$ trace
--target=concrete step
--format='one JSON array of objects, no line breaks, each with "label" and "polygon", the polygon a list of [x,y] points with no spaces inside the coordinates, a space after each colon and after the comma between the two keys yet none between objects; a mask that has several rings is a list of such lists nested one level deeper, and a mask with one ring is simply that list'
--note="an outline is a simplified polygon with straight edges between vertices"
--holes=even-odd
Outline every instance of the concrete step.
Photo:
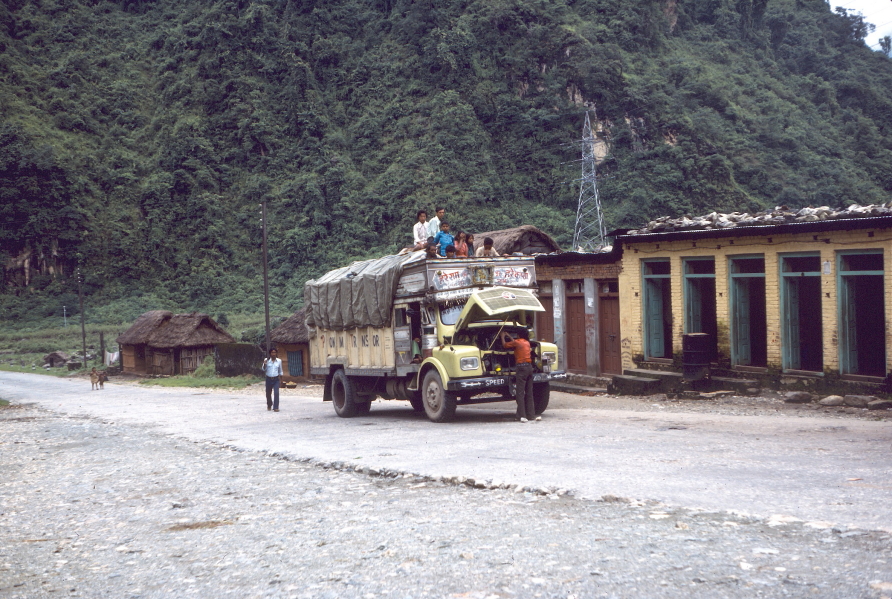
[{"label": "concrete step", "polygon": [[682,388],[684,382],[682,373],[667,371],[661,371],[642,369],[626,369],[623,374],[637,377],[641,377],[659,380],[661,385],[661,391],[666,392],[676,391]]},{"label": "concrete step", "polygon": [[578,394],[584,394],[607,393],[607,385],[599,386],[576,385],[561,381],[552,381],[550,384],[550,390]]},{"label": "concrete step", "polygon": [[709,387],[713,390],[732,390],[742,394],[748,394],[747,390],[753,388],[759,389],[762,385],[757,380],[712,376],[709,380]]},{"label": "concrete step", "polygon": [[595,387],[606,388],[610,381],[611,377],[610,375],[604,376],[596,376],[573,373],[569,373],[566,381],[568,384],[583,387]]},{"label": "concrete step", "polygon": [[663,387],[661,379],[629,375],[614,375],[607,389],[608,393],[619,395],[652,395],[661,392]]}]

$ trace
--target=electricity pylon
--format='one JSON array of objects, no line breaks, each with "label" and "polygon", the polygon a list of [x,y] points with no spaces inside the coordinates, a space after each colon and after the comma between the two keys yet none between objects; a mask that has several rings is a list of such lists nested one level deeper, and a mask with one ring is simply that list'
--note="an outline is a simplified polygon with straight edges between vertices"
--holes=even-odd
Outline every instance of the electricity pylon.
[{"label": "electricity pylon", "polygon": [[606,233],[597,186],[595,147],[597,140],[593,134],[589,115],[586,111],[582,140],[582,176],[580,180],[580,190],[573,242],[573,250],[578,251],[598,251],[606,245]]}]

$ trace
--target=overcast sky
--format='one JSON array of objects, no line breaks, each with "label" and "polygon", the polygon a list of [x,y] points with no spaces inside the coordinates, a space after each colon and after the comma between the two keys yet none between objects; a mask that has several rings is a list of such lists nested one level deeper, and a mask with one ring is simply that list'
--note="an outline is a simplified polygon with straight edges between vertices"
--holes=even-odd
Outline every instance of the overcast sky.
[{"label": "overcast sky", "polygon": [[840,6],[850,9],[854,9],[864,15],[866,21],[875,25],[877,29],[867,37],[865,41],[870,46],[875,49],[879,48],[878,42],[881,37],[887,36],[892,36],[892,0],[829,0],[830,6],[834,8]]}]

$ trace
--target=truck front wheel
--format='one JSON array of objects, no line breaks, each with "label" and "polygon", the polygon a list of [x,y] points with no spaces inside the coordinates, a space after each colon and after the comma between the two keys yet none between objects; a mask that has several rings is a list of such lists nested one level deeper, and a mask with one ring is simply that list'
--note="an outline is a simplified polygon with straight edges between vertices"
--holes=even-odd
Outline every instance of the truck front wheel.
[{"label": "truck front wheel", "polygon": [[456,397],[445,390],[441,378],[437,371],[433,369],[427,372],[423,380],[422,389],[422,400],[426,414],[431,421],[436,422],[448,422],[454,419],[456,407]]},{"label": "truck front wheel", "polygon": [[538,415],[542,414],[546,409],[549,403],[550,391],[550,383],[545,382],[543,383],[534,384],[533,388],[534,406],[535,414]]},{"label": "truck front wheel", "polygon": [[345,418],[354,417],[357,413],[356,393],[353,383],[345,373],[343,369],[338,369],[334,374],[332,378],[331,389],[332,401],[336,412],[338,416]]}]

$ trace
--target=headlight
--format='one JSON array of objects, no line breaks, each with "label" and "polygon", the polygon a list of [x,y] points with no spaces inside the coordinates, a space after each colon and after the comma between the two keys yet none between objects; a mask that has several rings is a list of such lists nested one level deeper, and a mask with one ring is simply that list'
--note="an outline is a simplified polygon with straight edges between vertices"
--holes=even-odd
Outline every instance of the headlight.
[{"label": "headlight", "polygon": [[460,359],[460,366],[461,370],[475,370],[479,368],[479,357],[466,357]]},{"label": "headlight", "polygon": [[556,362],[556,352],[543,352],[542,358],[543,364],[551,364]]}]

